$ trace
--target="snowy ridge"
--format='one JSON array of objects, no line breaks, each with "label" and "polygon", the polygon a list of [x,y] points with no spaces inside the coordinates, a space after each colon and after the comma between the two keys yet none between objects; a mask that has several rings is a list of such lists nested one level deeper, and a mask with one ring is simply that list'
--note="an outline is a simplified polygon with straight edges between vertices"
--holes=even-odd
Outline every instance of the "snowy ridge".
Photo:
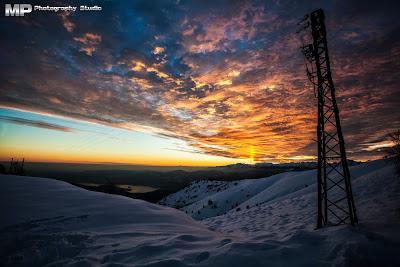
[{"label": "snowy ridge", "polygon": [[60,265],[94,265],[110,262],[141,266],[154,262],[158,262],[173,266],[176,262],[172,256],[178,248],[190,242],[191,247],[179,256],[194,259],[188,262],[200,261],[196,257],[204,257],[200,252],[218,241],[218,234],[211,231],[205,226],[195,221],[183,213],[177,210],[134,199],[84,190],[64,182],[50,179],[29,177],[8,176],[0,175],[1,187],[0,201],[2,214],[0,222],[1,235],[0,260],[5,265],[43,266],[49,263]]},{"label": "snowy ridge", "polygon": [[[267,232],[275,238],[283,238],[299,230],[310,229],[315,225],[316,216],[315,171],[306,171],[280,174],[280,178],[275,180],[265,189],[240,205],[240,211],[231,210],[222,216],[212,217],[202,221],[214,228],[227,233],[241,233],[247,235],[257,235],[261,232]],[[351,167],[353,193],[359,218],[361,225],[373,223],[379,224],[400,222],[400,179],[394,175],[394,167],[381,160]],[[396,234],[400,235],[400,229],[395,229]]]},{"label": "snowy ridge", "polygon": [[[49,179],[0,175],[0,206],[2,214],[0,221],[0,261],[6,266],[107,266],[111,265],[126,266],[319,266],[399,266],[400,262],[400,178],[395,176],[393,167],[383,161],[375,161],[351,167],[353,190],[360,223],[356,228],[346,225],[315,230],[315,171],[283,173],[262,179],[232,182],[200,181],[164,200],[164,204],[173,205],[188,199],[187,205],[181,208],[185,211],[199,209],[208,217],[196,222],[182,211],[124,197],[87,191],[63,182]],[[222,203],[227,200],[231,203],[238,202],[238,206],[233,208]],[[209,208],[203,207],[211,198],[213,202]]]},{"label": "snowy ridge", "polygon": [[179,209],[189,205],[198,201],[208,196],[213,194],[227,189],[233,185],[233,183],[222,181],[216,181],[202,180],[193,182],[188,186],[176,193],[170,195],[160,201],[159,200],[159,204]]},{"label": "snowy ridge", "polygon": [[[208,218],[224,214],[231,210],[238,211],[244,208],[249,208],[266,201],[264,198],[269,198],[273,199],[279,195],[298,190],[303,188],[314,182],[315,175],[313,171],[305,171],[301,172],[287,172],[260,179],[250,179],[230,182],[212,181],[205,180],[192,183],[189,187],[183,189],[167,197],[159,202],[160,204],[180,209],[196,219],[201,219]],[[263,192],[269,187],[271,192]],[[260,196],[256,196],[260,193]]]},{"label": "snowy ridge", "polygon": [[[229,213],[252,209],[262,205],[277,201],[282,198],[292,200],[297,197],[309,200],[313,200],[307,205],[314,205],[314,197],[316,177],[316,169],[309,171],[287,172],[260,179],[251,179],[231,182],[209,181],[202,181],[194,182],[188,187],[171,195],[160,201],[160,204],[180,209],[196,219],[205,219]],[[382,173],[390,169],[385,161],[381,160],[358,165],[351,167],[351,172],[353,184],[357,185],[357,179],[367,174],[371,175],[375,172]]]}]

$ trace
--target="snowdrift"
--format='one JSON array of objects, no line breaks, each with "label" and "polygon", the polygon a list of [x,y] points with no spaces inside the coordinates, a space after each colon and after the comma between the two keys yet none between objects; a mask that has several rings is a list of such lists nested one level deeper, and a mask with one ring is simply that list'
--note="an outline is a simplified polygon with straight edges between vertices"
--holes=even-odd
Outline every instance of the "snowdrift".
[{"label": "snowdrift", "polygon": [[115,263],[140,266],[156,263],[160,266],[179,266],[177,258],[184,259],[189,263],[199,261],[206,256],[202,251],[207,252],[208,248],[218,241],[217,234],[178,210],[120,196],[88,191],[57,180],[41,178],[10,176],[0,176],[0,182],[1,191],[0,198],[2,216],[0,222],[1,232],[0,236],[1,244],[0,254],[2,263],[9,265],[43,266],[47,264],[88,266],[109,263]]},{"label": "snowdrift", "polygon": [[87,191],[60,181],[41,178],[10,176],[0,176],[1,217],[0,222],[0,261],[7,266],[90,266],[94,265],[141,266],[347,266],[400,266],[400,206],[400,179],[394,175],[393,167],[382,160],[351,167],[353,190],[360,223],[356,228],[346,225],[315,230],[315,171],[284,173],[261,179],[232,182],[202,181],[192,185],[163,200],[162,204],[179,208],[180,210],[123,197]]}]

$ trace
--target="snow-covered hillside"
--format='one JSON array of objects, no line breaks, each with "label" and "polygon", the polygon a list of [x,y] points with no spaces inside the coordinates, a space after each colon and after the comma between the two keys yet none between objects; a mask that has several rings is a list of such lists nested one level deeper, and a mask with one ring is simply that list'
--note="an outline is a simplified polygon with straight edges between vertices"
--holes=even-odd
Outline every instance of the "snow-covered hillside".
[{"label": "snow-covered hillside", "polygon": [[[199,262],[207,258],[209,247],[217,245],[220,239],[219,234],[213,232],[183,213],[174,209],[152,204],[141,200],[136,200],[120,196],[106,194],[84,190],[64,182],[50,179],[29,177],[7,176],[1,175],[0,180],[0,197],[1,213],[0,226],[1,230],[0,237],[0,263],[7,265],[43,266],[52,263],[58,266],[71,265],[88,266],[109,263],[116,263],[141,266],[157,263],[161,266],[177,266],[182,259],[189,263]],[[180,252],[181,247],[187,248]]]},{"label": "snow-covered hillside", "polygon": [[353,189],[360,222],[356,228],[346,225],[315,230],[315,171],[283,173],[262,179],[231,182],[199,182],[165,199],[163,204],[178,207],[202,221],[196,221],[182,211],[120,196],[87,191],[60,181],[41,178],[10,176],[0,175],[0,262],[7,266],[90,266],[94,265],[141,266],[341,266],[399,266],[400,262],[400,179],[394,175],[393,167],[382,161],[374,161],[351,168]]},{"label": "snow-covered hillside", "polygon": [[[289,236],[296,232],[314,228],[316,220],[316,175],[315,171],[283,173],[272,177],[271,183],[261,191],[239,205],[240,210],[228,210],[225,215],[207,218],[202,222],[222,232],[246,235],[257,235],[261,232],[267,233],[277,239]],[[378,160],[351,167],[352,183],[352,188],[360,224],[357,230],[364,227],[374,232],[387,232],[397,237],[397,245],[400,245],[400,178],[395,175],[393,166],[382,160]],[[337,231],[339,227],[333,227],[322,231]],[[214,199],[218,199],[218,195],[214,195]]]},{"label": "snow-covered hillside", "polygon": [[[212,217],[224,214],[230,210],[239,211],[246,207],[247,209],[262,203],[261,198],[257,203],[257,199],[264,197],[273,199],[279,195],[305,188],[315,180],[315,171],[308,171],[306,172],[288,172],[261,179],[252,179],[228,182],[210,181],[205,180],[192,183],[190,186],[167,197],[159,202],[160,204],[181,209],[194,218],[201,219]],[[263,193],[268,187],[272,193]],[[242,206],[243,203],[249,203],[249,205]]]},{"label": "snow-covered hillside", "polygon": [[[277,202],[281,203],[281,199],[285,203],[293,201],[304,202],[304,207],[310,207],[314,212],[316,185],[316,170],[309,171],[287,172],[260,179],[251,179],[231,182],[211,181],[205,180],[194,182],[189,186],[161,200],[159,204],[177,208],[197,219],[202,219],[209,218],[229,213],[230,216],[235,213],[254,209],[259,210],[268,205]],[[359,197],[362,202],[361,194],[358,192],[370,187],[378,181],[380,177],[393,177],[393,168],[383,160],[379,160],[351,167],[352,181],[354,188],[356,203]],[[383,184],[395,181],[390,180]],[[375,179],[366,178],[373,176]],[[366,179],[371,180],[366,184]]]}]

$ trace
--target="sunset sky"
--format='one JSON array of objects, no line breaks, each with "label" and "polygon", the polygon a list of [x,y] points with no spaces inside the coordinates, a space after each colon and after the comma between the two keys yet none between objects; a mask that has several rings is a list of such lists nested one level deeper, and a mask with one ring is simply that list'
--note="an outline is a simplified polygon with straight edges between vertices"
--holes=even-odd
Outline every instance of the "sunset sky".
[{"label": "sunset sky", "polygon": [[239,162],[243,163],[312,160],[315,156],[316,100],[306,76],[303,57],[299,49],[300,43],[295,33],[297,20],[317,8],[324,8],[327,18],[328,40],[344,135],[349,158],[357,160],[366,160],[381,157],[380,149],[391,144],[385,139],[386,134],[400,128],[400,26],[398,1],[294,1],[150,1],[58,1],[47,5],[100,5],[104,10],[95,12],[47,12],[27,14],[23,17],[4,17],[4,10],[0,20],[0,160],[7,160],[12,157],[24,157],[29,161],[82,162],[105,162],[156,165],[220,165]]}]

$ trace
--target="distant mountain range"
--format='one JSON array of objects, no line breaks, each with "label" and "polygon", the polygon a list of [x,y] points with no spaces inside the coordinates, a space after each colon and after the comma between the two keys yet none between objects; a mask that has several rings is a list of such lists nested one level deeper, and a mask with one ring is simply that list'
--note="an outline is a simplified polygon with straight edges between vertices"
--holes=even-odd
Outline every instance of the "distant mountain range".
[{"label": "distant mountain range", "polygon": [[[311,161],[307,162],[299,162],[279,163],[273,163],[267,162],[252,164],[248,164],[240,163],[232,164],[221,167],[216,167],[219,168],[224,168],[222,167],[229,168],[266,168],[270,167],[285,168],[291,168],[289,167],[299,168],[303,167],[304,168],[317,168],[317,162],[315,161]],[[349,165],[351,166],[355,166],[360,164],[363,162],[360,162],[352,160],[348,160]]]}]

